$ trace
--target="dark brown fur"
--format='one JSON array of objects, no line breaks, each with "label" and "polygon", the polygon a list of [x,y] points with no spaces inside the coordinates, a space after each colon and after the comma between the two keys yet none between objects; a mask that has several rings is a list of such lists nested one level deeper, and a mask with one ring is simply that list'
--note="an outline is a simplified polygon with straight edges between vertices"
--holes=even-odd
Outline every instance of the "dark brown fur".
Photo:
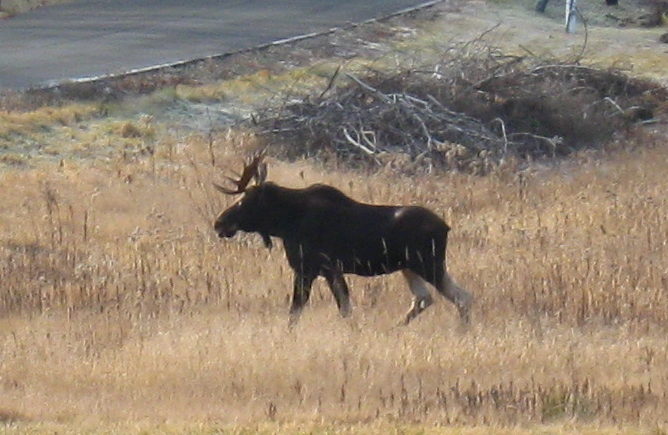
[{"label": "dark brown fur", "polygon": [[365,276],[380,275],[403,270],[415,296],[414,304],[403,322],[408,323],[431,303],[431,299],[422,282],[427,281],[458,307],[462,319],[468,322],[471,299],[469,293],[454,284],[445,271],[445,252],[449,228],[444,221],[428,209],[415,206],[370,205],[357,202],[331,186],[317,184],[304,189],[290,189],[268,182],[247,189],[240,200],[222,213],[215,222],[215,229],[220,237],[232,237],[239,231],[260,233],[267,246],[271,247],[271,237],[282,239],[288,261],[295,273],[294,292],[291,310],[291,323],[296,320],[309,298],[312,282],[319,276],[324,277],[330,285],[342,316],[350,314],[349,292],[343,275],[348,273]]}]

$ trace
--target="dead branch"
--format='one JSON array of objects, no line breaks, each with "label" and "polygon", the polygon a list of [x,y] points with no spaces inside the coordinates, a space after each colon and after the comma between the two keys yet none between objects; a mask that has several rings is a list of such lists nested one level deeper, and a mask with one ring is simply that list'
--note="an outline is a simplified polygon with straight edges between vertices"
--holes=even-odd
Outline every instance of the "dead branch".
[{"label": "dead branch", "polygon": [[[335,87],[333,83],[341,71],[337,68],[324,90],[317,98],[287,101],[277,109],[270,108],[254,117],[257,125],[252,125],[255,131],[282,146],[281,151],[289,158],[316,154],[325,151],[347,161],[380,164],[378,154],[410,156],[411,166],[455,168],[476,173],[487,170],[510,155],[526,158],[553,157],[609,139],[615,130],[635,122],[652,117],[654,105],[668,100],[668,91],[658,85],[629,78],[618,71],[602,70],[577,64],[541,63],[528,56],[505,56],[492,48],[480,46],[477,40],[458,48],[448,47],[438,64],[391,72],[370,71],[363,77],[345,72],[349,85]],[[610,117],[610,105],[623,116]],[[644,118],[634,118],[630,112],[645,113]]]}]

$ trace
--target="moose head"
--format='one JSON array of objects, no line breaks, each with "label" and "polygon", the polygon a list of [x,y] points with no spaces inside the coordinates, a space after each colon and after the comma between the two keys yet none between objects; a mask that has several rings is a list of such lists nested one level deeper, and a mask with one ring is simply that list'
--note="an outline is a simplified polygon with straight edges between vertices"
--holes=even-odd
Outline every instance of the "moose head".
[{"label": "moose head", "polygon": [[[273,246],[268,232],[263,230],[264,222],[268,218],[265,203],[265,182],[267,174],[267,165],[263,161],[265,154],[263,150],[249,160],[245,165],[239,178],[225,177],[236,186],[233,190],[214,183],[214,188],[227,195],[242,195],[242,197],[230,207],[221,213],[216,220],[214,226],[216,233],[222,238],[231,238],[240,230],[246,232],[259,232],[265,244],[269,249]],[[255,185],[248,186],[253,180]]]}]

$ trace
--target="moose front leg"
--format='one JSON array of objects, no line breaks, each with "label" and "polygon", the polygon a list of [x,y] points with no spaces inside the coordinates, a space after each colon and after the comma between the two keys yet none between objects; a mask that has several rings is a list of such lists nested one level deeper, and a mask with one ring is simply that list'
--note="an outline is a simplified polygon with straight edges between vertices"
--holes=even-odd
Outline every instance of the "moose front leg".
[{"label": "moose front leg", "polygon": [[290,310],[290,316],[289,325],[294,326],[298,320],[305,304],[308,302],[310,295],[312,284],[316,276],[315,274],[308,274],[300,272],[295,272],[293,295],[292,304]]},{"label": "moose front leg", "polygon": [[337,270],[330,270],[325,273],[325,278],[334,296],[340,313],[342,317],[346,317],[350,315],[351,311],[349,292],[345,279],[342,273]]}]

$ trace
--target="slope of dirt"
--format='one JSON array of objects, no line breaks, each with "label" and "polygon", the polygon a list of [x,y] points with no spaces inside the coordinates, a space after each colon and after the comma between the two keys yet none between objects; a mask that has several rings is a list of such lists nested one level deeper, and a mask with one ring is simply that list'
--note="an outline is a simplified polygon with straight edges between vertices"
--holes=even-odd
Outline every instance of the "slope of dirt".
[{"label": "slope of dirt", "polygon": [[[527,6],[514,3],[499,5],[493,5],[480,1],[464,2],[459,11],[446,14],[431,27],[435,38],[439,37],[458,40],[468,40],[476,38],[485,30],[497,26],[487,37],[494,44],[511,53],[525,54],[529,51],[537,56],[565,58],[582,58],[582,63],[606,67],[610,66],[627,71],[633,75],[651,78],[666,84],[668,80],[668,46],[659,42],[658,37],[666,31],[665,27],[646,28],[642,27],[630,27],[622,28],[603,24],[600,16],[605,13],[619,13],[620,8],[593,8],[582,11],[590,23],[586,28],[580,24],[575,34],[565,34],[563,23],[563,8],[558,6],[558,2],[550,3],[550,7],[545,15],[536,13]],[[640,2],[624,2],[623,8],[630,10]]]}]

